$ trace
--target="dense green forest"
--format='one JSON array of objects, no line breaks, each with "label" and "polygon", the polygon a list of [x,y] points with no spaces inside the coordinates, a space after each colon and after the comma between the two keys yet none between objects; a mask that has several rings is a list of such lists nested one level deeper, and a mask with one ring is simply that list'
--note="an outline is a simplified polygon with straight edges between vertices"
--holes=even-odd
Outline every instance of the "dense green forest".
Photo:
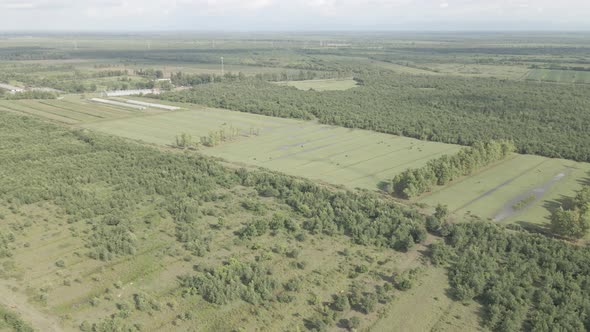
[{"label": "dense green forest", "polygon": [[471,147],[463,149],[453,156],[444,155],[439,158],[431,160],[423,167],[415,169],[408,169],[398,175],[387,184],[385,190],[396,195],[407,199],[415,197],[432,190],[436,185],[441,186],[445,185],[459,177],[469,175],[478,169],[489,165],[505,158],[516,149],[511,141],[491,141],[485,143],[477,142]]},{"label": "dense green forest", "polygon": [[346,91],[301,91],[294,88],[278,86],[258,80],[246,80],[227,83],[198,85],[189,91],[164,93],[159,97],[166,100],[196,103],[265,115],[306,119],[316,118],[323,123],[354,128],[358,128],[434,141],[467,145],[492,139],[508,139],[514,141],[518,152],[585,161],[590,161],[590,105],[590,87],[578,85],[561,85],[513,81],[488,78],[467,78],[394,74],[390,72],[371,72],[357,75],[356,81],[362,86]]},{"label": "dense green forest", "polygon": [[484,306],[483,323],[493,331],[586,331],[590,329],[590,248],[576,246],[542,236],[519,231],[510,231],[501,226],[485,222],[472,222],[454,225],[440,230],[446,242],[433,244],[431,256],[435,264],[448,264],[450,282],[453,296],[460,301],[467,301],[475,299]]}]

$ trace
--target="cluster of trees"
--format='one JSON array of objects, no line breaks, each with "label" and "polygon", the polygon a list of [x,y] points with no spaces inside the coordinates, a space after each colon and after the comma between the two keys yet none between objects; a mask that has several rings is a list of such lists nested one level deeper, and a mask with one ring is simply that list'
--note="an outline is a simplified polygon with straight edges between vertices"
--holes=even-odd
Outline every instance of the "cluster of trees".
[{"label": "cluster of trees", "polygon": [[442,157],[429,161],[424,167],[413,169],[408,169],[394,177],[391,181],[386,190],[400,197],[408,199],[418,196],[426,192],[431,191],[434,186],[440,186],[445,185],[459,177],[471,174],[478,169],[486,166],[492,163],[503,159],[516,150],[514,145],[511,141],[501,140],[499,141],[477,142],[468,148],[464,148],[455,155],[443,155]]},{"label": "cluster of trees", "polygon": [[551,228],[554,233],[567,238],[574,239],[579,239],[587,235],[590,229],[590,186],[586,185],[580,190],[572,201],[568,202],[552,212],[551,219]]},{"label": "cluster of trees", "polygon": [[484,308],[483,320],[487,327],[495,331],[548,331],[552,330],[575,331],[586,331],[590,329],[590,258],[590,248],[572,245],[565,242],[522,231],[508,230],[501,226],[488,222],[468,222],[445,227],[443,233],[446,242],[433,245],[431,254],[436,264],[448,264],[450,282],[454,296],[459,300],[465,301],[474,299],[480,302]]},{"label": "cluster of trees", "polygon": [[38,91],[33,90],[29,91],[18,92],[13,94],[8,93],[1,95],[0,93],[0,97],[3,97],[4,99],[11,100],[35,99],[56,99],[58,95],[57,93],[48,91]]},{"label": "cluster of trees", "polygon": [[241,262],[236,259],[230,259],[226,264],[213,269],[210,269],[199,275],[187,276],[180,277],[180,283],[183,288],[185,293],[192,294],[200,294],[206,301],[220,305],[229,303],[237,299],[241,299],[252,304],[258,304],[272,299],[277,288],[278,284],[271,276],[271,270],[267,267],[260,263],[249,263]]},{"label": "cluster of trees", "polygon": [[159,79],[164,78],[164,73],[162,70],[158,70],[150,68],[146,69],[139,69],[134,71],[135,75],[153,79]]},{"label": "cluster of trees", "polygon": [[490,78],[469,78],[445,76],[408,75],[379,71],[355,74],[364,84],[356,89],[324,92],[308,91],[252,80],[199,85],[190,90],[161,94],[159,98],[173,101],[190,102],[240,111],[272,116],[311,119],[317,118],[322,123],[369,130],[447,143],[470,145],[478,141],[509,139],[514,141],[518,152],[590,162],[590,114],[584,110],[590,109],[590,86],[580,85],[550,85],[542,83],[513,81]]},{"label": "cluster of trees", "polygon": [[232,73],[228,72],[223,75],[209,74],[190,74],[179,72],[175,73],[172,73],[170,77],[171,83],[177,86],[194,86],[198,85],[211,83],[230,82],[244,80],[246,79],[246,75],[241,72],[237,74]]},{"label": "cluster of trees", "polygon": [[210,131],[208,135],[200,137],[200,143],[205,146],[209,147],[213,147],[225,142],[234,140],[241,135],[240,134],[241,130],[231,125],[228,127],[225,126],[216,131]]}]

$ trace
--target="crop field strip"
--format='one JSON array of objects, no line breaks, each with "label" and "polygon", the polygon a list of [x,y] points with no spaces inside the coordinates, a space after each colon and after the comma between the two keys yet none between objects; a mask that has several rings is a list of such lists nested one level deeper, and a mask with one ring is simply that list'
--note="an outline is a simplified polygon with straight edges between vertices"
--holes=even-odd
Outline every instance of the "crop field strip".
[{"label": "crop field strip", "polygon": [[123,117],[139,113],[119,108],[104,106],[93,105],[86,103],[81,102],[77,103],[65,99],[56,101],[50,100],[42,101],[42,103],[61,108],[66,110],[77,111],[85,113],[92,114],[105,118],[110,118]]},{"label": "crop field strip", "polygon": [[312,89],[318,91],[326,91],[347,90],[356,87],[357,83],[351,78],[347,79],[320,79],[308,80],[296,81],[276,82],[277,85],[291,86],[301,90],[307,90]]},{"label": "crop field strip", "polygon": [[526,77],[526,80],[551,82],[562,83],[590,84],[590,71],[559,70],[547,69],[532,69]]},{"label": "crop field strip", "polygon": [[79,123],[79,121],[71,118],[62,116],[47,112],[35,110],[28,107],[25,107],[19,104],[12,102],[0,101],[0,107],[4,107],[4,108],[18,112],[24,113],[48,119],[67,124],[75,124]]},{"label": "crop field strip", "polygon": [[0,106],[7,110],[33,115],[67,124],[74,124],[98,121],[107,119],[127,117],[142,114],[138,112],[129,111],[121,109],[89,104],[81,102],[74,102],[67,100],[19,100],[15,101],[0,101]]}]

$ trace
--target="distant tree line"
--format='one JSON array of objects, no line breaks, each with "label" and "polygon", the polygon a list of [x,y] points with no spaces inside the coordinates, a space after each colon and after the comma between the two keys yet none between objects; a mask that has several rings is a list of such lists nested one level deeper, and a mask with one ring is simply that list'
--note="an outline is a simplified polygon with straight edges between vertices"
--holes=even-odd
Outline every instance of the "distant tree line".
[{"label": "distant tree line", "polygon": [[431,160],[424,166],[420,168],[408,169],[395,176],[387,186],[386,190],[400,197],[408,199],[415,197],[432,190],[436,186],[442,186],[447,184],[457,178],[462,176],[466,176],[481,168],[503,159],[516,150],[514,144],[510,141],[500,140],[502,141],[477,142],[472,147],[464,148],[455,155],[444,155],[439,158]]}]

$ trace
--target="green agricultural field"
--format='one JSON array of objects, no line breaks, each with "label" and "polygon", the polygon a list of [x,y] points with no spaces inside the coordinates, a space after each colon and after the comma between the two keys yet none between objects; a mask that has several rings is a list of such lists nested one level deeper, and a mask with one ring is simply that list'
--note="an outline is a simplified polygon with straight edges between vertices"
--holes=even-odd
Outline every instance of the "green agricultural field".
[{"label": "green agricultural field", "polygon": [[[515,223],[527,226],[534,224],[544,227],[549,223],[550,210],[556,207],[566,197],[572,197],[585,181],[590,178],[590,164],[560,159],[553,159],[529,155],[515,155],[505,160],[471,176],[452,183],[420,198],[416,201],[430,205],[443,204],[448,205],[450,210],[459,215],[472,214],[506,223]],[[514,205],[523,200],[531,201],[527,198],[534,194],[536,199],[522,207],[515,208]]]},{"label": "green agricultural field", "polygon": [[[236,140],[213,147],[201,147],[200,151],[209,155],[223,158],[229,161],[258,166],[290,174],[354,188],[358,187],[371,190],[377,189],[380,182],[392,177],[409,167],[420,167],[429,160],[443,154],[452,154],[459,150],[460,146],[420,141],[413,139],[361,130],[355,130],[289,119],[276,118],[230,111],[185,105],[192,110],[165,113],[161,114],[83,124],[82,127],[96,130],[110,134],[162,145],[172,145],[177,135],[186,133],[197,139],[221,128],[238,128],[243,135]],[[249,135],[251,129],[255,131],[259,131],[259,135]]]},{"label": "green agricultural field", "polygon": [[[66,96],[65,98],[52,100],[0,100],[0,110],[8,111],[31,115],[61,123],[73,125],[74,124],[84,123],[141,115],[141,111],[110,105],[106,105],[95,103],[82,99],[78,96]],[[149,109],[150,114],[159,111]]]},{"label": "green agricultural field", "polygon": [[590,84],[590,71],[559,70],[541,69],[535,69],[530,71],[528,75],[526,76],[526,80],[537,81],[541,81],[563,83],[571,83],[586,84]]},{"label": "green agricultural field", "polygon": [[295,87],[301,90],[308,90],[312,89],[318,91],[348,90],[357,86],[357,82],[352,79],[324,79],[320,80],[313,80],[295,81],[277,82],[276,84],[280,85],[291,86]]}]

